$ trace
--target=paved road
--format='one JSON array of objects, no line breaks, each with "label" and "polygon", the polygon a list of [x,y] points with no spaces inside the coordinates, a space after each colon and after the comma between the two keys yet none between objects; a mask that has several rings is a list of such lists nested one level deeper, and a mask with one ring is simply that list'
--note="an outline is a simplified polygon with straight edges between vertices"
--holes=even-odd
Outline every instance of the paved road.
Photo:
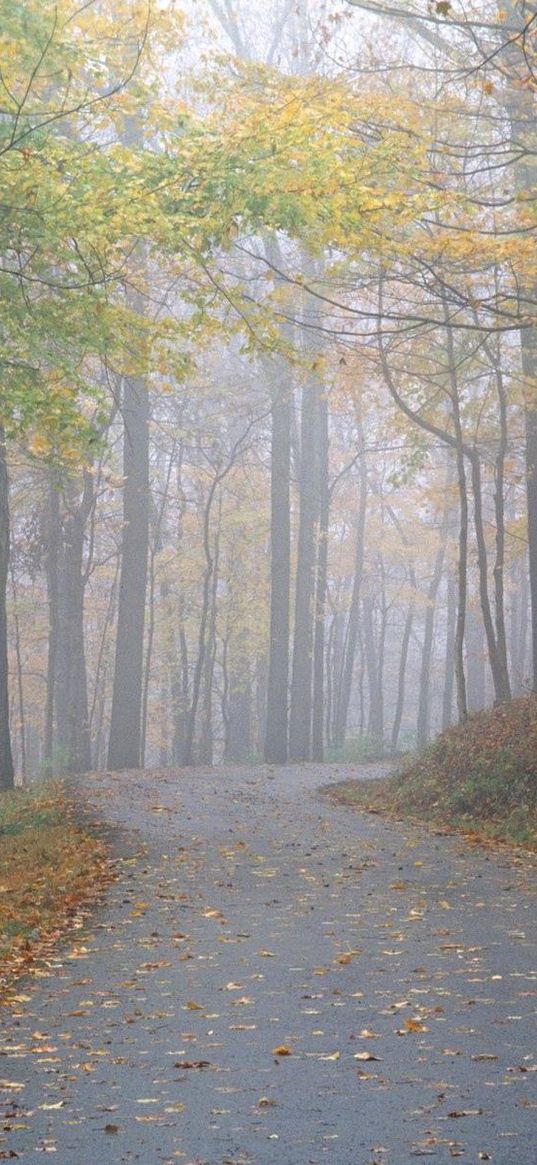
[{"label": "paved road", "polygon": [[537,1026],[536,869],[531,860],[491,854],[455,839],[430,835],[331,805],[315,791],[319,784],[347,774],[308,766],[94,777],[90,781],[90,799],[105,820],[122,827],[122,871],[104,906],[38,981],[23,985],[15,1019],[5,1014],[0,1024],[0,1158],[37,1162],[52,1151],[56,1165],[162,1165],[410,1165],[421,1155],[443,1164],[458,1156],[467,1162],[492,1160],[497,1165],[537,1165]]}]

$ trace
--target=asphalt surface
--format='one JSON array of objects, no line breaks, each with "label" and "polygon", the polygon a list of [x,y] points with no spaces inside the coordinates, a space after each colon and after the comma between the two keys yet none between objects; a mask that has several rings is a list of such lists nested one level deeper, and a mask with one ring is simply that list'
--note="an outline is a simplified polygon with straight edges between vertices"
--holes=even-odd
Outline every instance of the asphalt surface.
[{"label": "asphalt surface", "polygon": [[536,866],[532,858],[493,852],[338,807],[317,793],[318,785],[349,775],[349,768],[289,767],[94,776],[88,780],[88,797],[97,815],[120,830],[119,876],[102,906],[36,980],[23,982],[15,1011],[0,1018],[0,1158],[39,1162],[49,1152],[57,1165],[162,1165],[411,1165],[421,1155],[439,1163],[492,1161],[499,1165],[537,1165],[537,1001]]}]

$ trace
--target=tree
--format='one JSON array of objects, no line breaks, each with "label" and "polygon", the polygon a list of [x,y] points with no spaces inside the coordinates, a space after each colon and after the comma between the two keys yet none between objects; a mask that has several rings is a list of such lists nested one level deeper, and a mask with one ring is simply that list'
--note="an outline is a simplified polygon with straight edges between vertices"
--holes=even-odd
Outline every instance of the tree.
[{"label": "tree", "polygon": [[12,788],[14,776],[9,726],[8,664],[7,645],[7,624],[6,597],[7,577],[9,561],[9,516],[7,470],[4,435],[3,431],[0,427],[0,789]]}]

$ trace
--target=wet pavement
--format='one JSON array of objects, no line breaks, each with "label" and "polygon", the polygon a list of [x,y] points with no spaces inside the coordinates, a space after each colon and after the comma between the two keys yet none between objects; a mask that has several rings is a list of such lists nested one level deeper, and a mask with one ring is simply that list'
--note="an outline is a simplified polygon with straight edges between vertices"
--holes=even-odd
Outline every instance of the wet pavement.
[{"label": "wet pavement", "polygon": [[84,796],[93,814],[113,828],[120,857],[117,880],[98,909],[36,979],[22,983],[15,1011],[0,1017],[0,1160],[40,1161],[49,1152],[57,1165],[105,1165],[135,1161],[148,1165],[410,1165],[421,1156],[443,1165],[458,1156],[464,1162],[494,1161],[497,1165],[537,1165],[537,870],[534,858],[488,850],[334,805],[318,793],[319,785],[353,775],[380,775],[379,766],[303,766],[98,774],[87,779]]}]

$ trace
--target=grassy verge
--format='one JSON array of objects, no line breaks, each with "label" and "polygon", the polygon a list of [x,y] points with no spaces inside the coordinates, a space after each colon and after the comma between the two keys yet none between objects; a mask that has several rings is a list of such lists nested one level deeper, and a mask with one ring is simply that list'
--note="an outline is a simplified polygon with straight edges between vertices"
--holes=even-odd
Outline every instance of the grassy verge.
[{"label": "grassy verge", "polygon": [[32,969],[36,962],[47,955],[81,909],[95,899],[112,875],[104,845],[88,828],[77,823],[61,783],[45,783],[31,790],[20,790],[0,795],[0,999],[8,998],[14,979]]},{"label": "grassy verge", "polygon": [[537,696],[533,695],[473,715],[465,725],[453,727],[391,777],[380,781],[346,781],[332,788],[332,795],[339,801],[359,808],[400,818],[405,817],[460,831],[478,840],[493,839],[537,850]]}]

